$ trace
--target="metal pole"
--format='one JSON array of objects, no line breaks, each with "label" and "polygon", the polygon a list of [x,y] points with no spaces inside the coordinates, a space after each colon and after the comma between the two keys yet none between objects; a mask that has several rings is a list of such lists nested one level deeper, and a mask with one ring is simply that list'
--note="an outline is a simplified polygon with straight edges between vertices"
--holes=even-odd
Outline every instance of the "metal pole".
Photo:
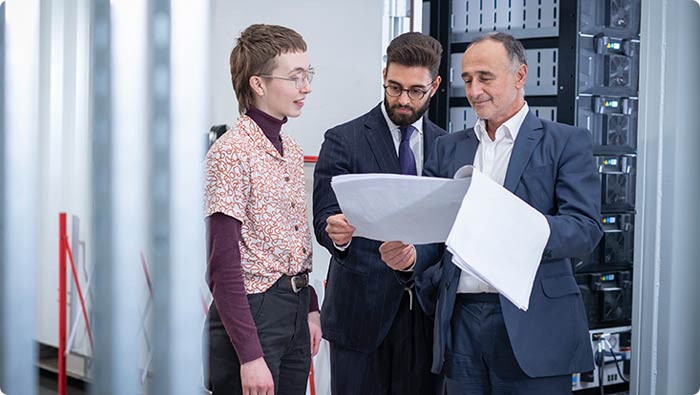
[{"label": "metal pole", "polygon": [[67,296],[66,279],[66,251],[67,229],[66,213],[59,213],[59,267],[58,272],[59,286],[58,305],[59,317],[58,340],[58,395],[66,395],[66,387],[67,383],[66,370],[66,321]]},{"label": "metal pole", "polygon": [[93,0],[90,18],[91,33],[90,44],[91,59],[90,84],[92,144],[92,203],[93,259],[95,286],[93,317],[94,316],[96,349],[94,353],[94,383],[89,392],[96,394],[112,394],[113,374],[113,367],[109,356],[112,349],[111,340],[115,334],[112,329],[111,320],[111,296],[113,292],[111,277],[111,269],[113,265],[112,220],[112,142],[112,109],[111,20],[110,0]]},{"label": "metal pole", "polygon": [[[5,112],[5,96],[6,92],[5,79],[5,19],[6,9],[4,1],[0,1],[0,93],[0,124],[0,164],[3,164],[0,168],[0,285],[4,286],[2,279],[5,277],[4,269],[5,263],[5,249],[4,245],[5,239],[5,189],[6,175],[4,170],[5,158],[5,135],[6,131]],[[5,339],[5,325],[0,324],[0,393],[4,387],[4,374],[5,356],[4,343],[1,339]],[[4,300],[0,300],[0,315],[2,322],[6,322],[7,318],[5,314],[5,304]]]},{"label": "metal pole", "polygon": [[172,74],[171,61],[171,9],[170,0],[151,0],[149,12],[149,47],[150,61],[149,78],[152,88],[150,92],[151,108],[149,127],[150,169],[150,196],[151,262],[153,270],[153,298],[152,333],[158,333],[153,338],[153,378],[152,393],[174,394],[173,378],[182,372],[173,372],[171,366],[171,346],[175,341],[171,325],[171,295],[176,288],[171,283],[170,227],[172,222],[170,217],[171,181],[170,156],[171,142],[171,78]]}]

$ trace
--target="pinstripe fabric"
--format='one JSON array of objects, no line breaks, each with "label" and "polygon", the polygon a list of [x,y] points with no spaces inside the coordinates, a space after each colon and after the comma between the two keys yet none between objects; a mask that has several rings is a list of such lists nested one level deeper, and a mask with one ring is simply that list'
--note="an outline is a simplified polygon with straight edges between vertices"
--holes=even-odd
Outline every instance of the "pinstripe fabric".
[{"label": "pinstripe fabric", "polygon": [[[329,341],[346,349],[369,353],[377,349],[389,332],[404,294],[405,280],[388,268],[381,260],[378,252],[379,242],[355,237],[347,250],[341,252],[335,249],[325,230],[326,219],[330,216],[341,212],[330,184],[331,178],[335,175],[365,173],[389,173],[400,174],[399,162],[389,129],[378,105],[369,112],[351,121],[328,130],[315,167],[313,199],[314,227],[316,238],[331,254],[321,318],[324,336]],[[431,152],[434,140],[446,132],[425,118],[423,119],[424,153]]]}]

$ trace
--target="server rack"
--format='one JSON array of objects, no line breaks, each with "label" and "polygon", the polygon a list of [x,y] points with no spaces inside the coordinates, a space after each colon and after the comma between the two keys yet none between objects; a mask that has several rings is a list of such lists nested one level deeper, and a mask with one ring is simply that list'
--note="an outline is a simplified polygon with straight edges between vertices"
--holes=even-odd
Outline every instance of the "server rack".
[{"label": "server rack", "polygon": [[430,119],[451,132],[472,127],[477,120],[466,99],[461,78],[461,57],[469,42],[479,35],[492,31],[506,32],[521,40],[527,52],[529,72],[525,92],[528,105],[539,117],[586,128],[590,131],[601,182],[601,195],[603,238],[592,254],[574,259],[572,265],[586,306],[596,367],[595,371],[572,376],[572,389],[581,394],[588,392],[599,393],[601,382],[606,392],[628,389],[625,379],[629,374],[634,237],[639,63],[640,0],[431,0],[430,5],[430,34],[441,42],[444,50],[440,73],[447,78],[433,99],[429,112]]}]

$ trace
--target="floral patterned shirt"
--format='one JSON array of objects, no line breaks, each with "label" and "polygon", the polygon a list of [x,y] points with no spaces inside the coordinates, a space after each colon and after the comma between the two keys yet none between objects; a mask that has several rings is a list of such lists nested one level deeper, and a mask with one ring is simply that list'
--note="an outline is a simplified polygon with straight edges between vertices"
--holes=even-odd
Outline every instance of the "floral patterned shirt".
[{"label": "floral patterned shirt", "polygon": [[307,221],[305,187],[303,168],[303,153],[300,145],[286,134],[281,135],[285,156],[280,155],[257,124],[249,117],[244,115],[236,122],[235,126],[219,138],[207,153],[205,167],[205,216],[219,212],[239,220],[242,224],[240,243],[241,263],[246,290],[248,294],[264,292],[284,274],[293,275],[311,269],[312,259],[311,233]]}]

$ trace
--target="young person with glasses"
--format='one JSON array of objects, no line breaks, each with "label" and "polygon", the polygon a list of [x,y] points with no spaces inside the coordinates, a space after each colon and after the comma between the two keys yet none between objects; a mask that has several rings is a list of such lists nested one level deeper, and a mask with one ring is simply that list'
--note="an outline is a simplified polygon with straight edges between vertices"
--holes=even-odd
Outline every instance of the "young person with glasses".
[{"label": "young person with glasses", "polygon": [[215,142],[206,156],[205,209],[207,231],[208,281],[214,299],[208,315],[209,357],[209,388],[215,394],[280,394],[305,395],[311,356],[317,353],[321,337],[320,321],[315,292],[308,286],[312,260],[311,236],[307,221],[302,148],[295,140],[281,130],[288,118],[300,116],[306,97],[310,94],[314,71],[308,60],[306,43],[297,32],[282,26],[257,24],[244,29],[230,55],[231,78],[241,114],[235,125]]},{"label": "young person with glasses", "polygon": [[[385,94],[382,102],[364,115],[327,131],[315,169],[313,198],[314,228],[317,240],[331,253],[331,257],[321,319],[325,338],[330,341],[331,385],[333,394],[431,394],[437,392],[437,377],[430,373],[433,322],[416,303],[412,267],[390,267],[381,262],[379,250],[381,242],[352,236],[354,229],[345,218],[330,186],[332,177],[340,174],[371,173],[421,174],[424,159],[431,150],[434,140],[446,132],[423,116],[441,81],[438,71],[442,50],[437,40],[419,33],[407,33],[394,38],[387,49],[387,65],[383,72]],[[412,248],[405,254],[416,254]]]}]

